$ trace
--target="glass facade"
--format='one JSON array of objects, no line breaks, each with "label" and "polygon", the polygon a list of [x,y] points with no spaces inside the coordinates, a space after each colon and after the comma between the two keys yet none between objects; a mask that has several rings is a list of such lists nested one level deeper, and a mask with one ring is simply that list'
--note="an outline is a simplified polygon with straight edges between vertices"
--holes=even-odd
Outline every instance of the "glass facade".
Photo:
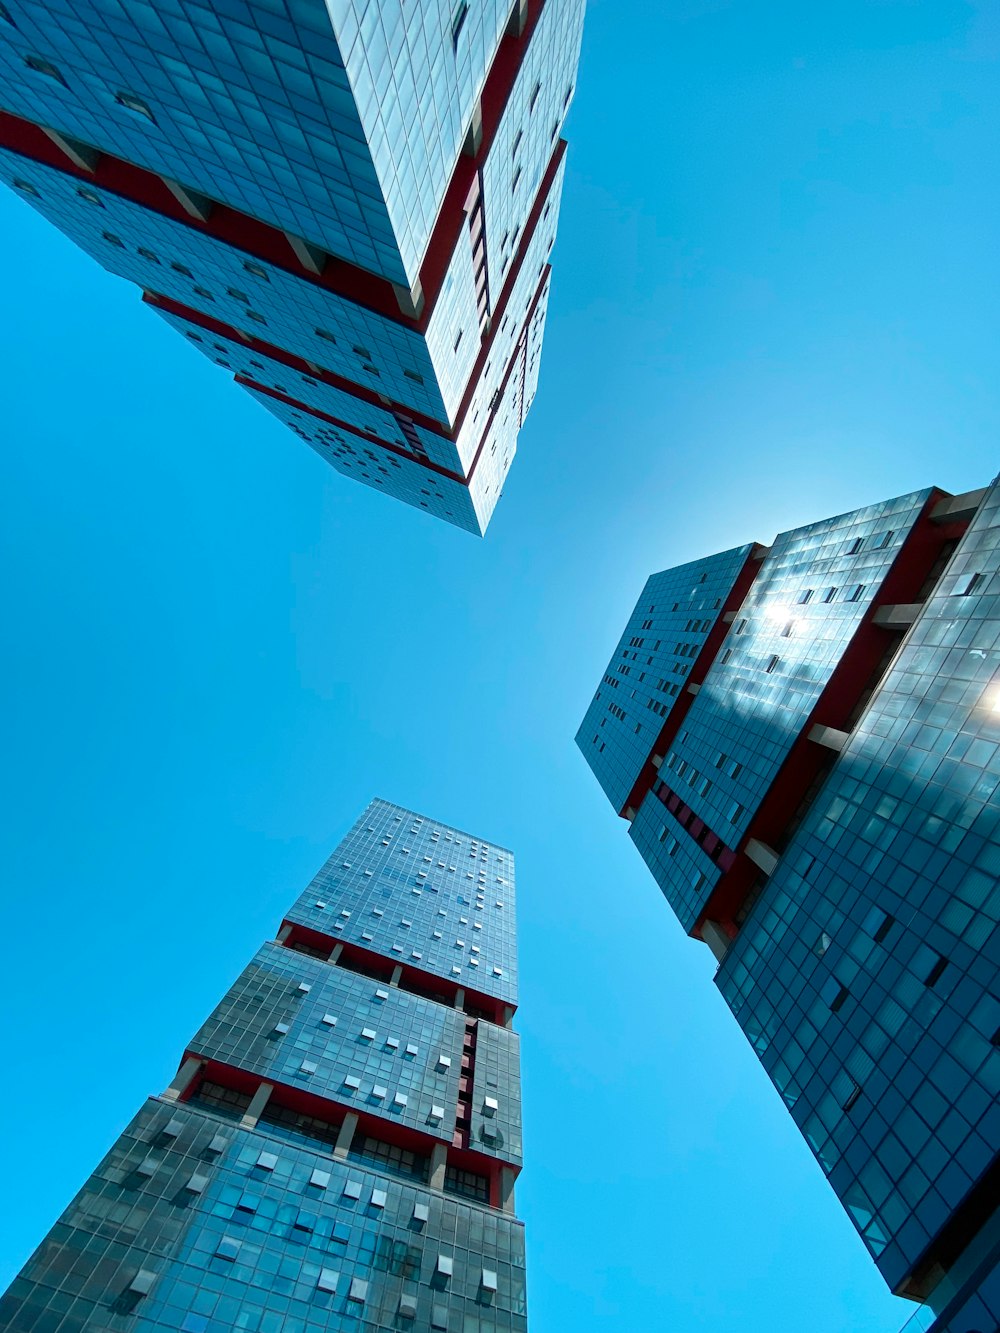
[{"label": "glass facade", "polygon": [[510,851],[376,799],[286,915],[276,941],[264,944],[193,1038],[171,1088],[145,1104],[0,1301],[0,1326],[13,1331],[181,1329],[190,1333],[426,1329],[468,1333],[522,1333],[526,1329],[523,1227],[513,1214],[513,1182],[521,1162],[519,1048],[510,1024],[516,1001],[514,866]]},{"label": "glass facade", "polygon": [[[534,390],[563,176],[562,126],[573,95],[582,31],[584,0],[532,0],[509,7],[490,0],[413,6],[370,0],[254,0],[208,8],[185,0],[166,8],[140,0],[75,10],[58,0],[16,0],[0,56],[0,178],[111,272],[142,287],[150,304],[195,340],[242,343],[266,372],[260,379],[216,354],[262,402],[346,475],[365,478],[351,451],[376,450],[382,475],[370,483],[471,532],[482,534],[495,506]],[[455,473],[449,498],[435,496],[434,466]],[[323,437],[330,427],[348,434],[335,442]]]},{"label": "glass facade", "polygon": [[[955,501],[929,490],[784,534],[770,548],[713,656],[694,699],[653,766],[622,732],[615,732],[615,770],[597,766],[589,724],[577,739],[615,805],[631,782],[630,834],[687,931],[709,942],[720,961],[716,982],[892,1289],[927,1303],[919,1327],[961,1333],[995,1328],[1000,1171],[1000,552],[1000,484]],[[645,592],[633,618],[649,619]]]}]

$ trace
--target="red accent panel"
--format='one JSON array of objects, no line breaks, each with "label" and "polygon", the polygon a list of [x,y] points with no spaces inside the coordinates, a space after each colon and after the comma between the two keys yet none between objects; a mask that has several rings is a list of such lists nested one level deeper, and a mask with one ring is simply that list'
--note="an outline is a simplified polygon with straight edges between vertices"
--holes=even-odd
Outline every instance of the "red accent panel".
[{"label": "red accent panel", "polygon": [[307,360],[252,335],[245,336],[230,325],[216,319],[207,313],[190,308],[159,293],[144,290],[142,299],[146,303],[170,313],[231,342],[240,344],[301,374],[305,374],[321,383],[328,384],[382,410],[405,412],[417,424],[445,438],[452,438],[452,434],[439,421],[408,406],[397,403],[385,403],[378,394],[364,386],[328,371],[314,369]]},{"label": "red accent panel", "polygon": [[[264,1077],[227,1063],[205,1058],[202,1078],[233,1090],[252,1095],[263,1082],[271,1082],[275,1088],[269,1100],[298,1114],[307,1115],[333,1123],[341,1123],[348,1112],[357,1114],[359,1131],[382,1141],[423,1156],[429,1156],[435,1145],[444,1142],[442,1138],[415,1129],[389,1117],[380,1117],[360,1107],[346,1104],[298,1087],[277,1082],[272,1076]],[[483,1175],[498,1176],[502,1164],[518,1172],[519,1168],[513,1163],[501,1163],[492,1157],[469,1150],[459,1153],[448,1152],[448,1164]],[[196,1092],[200,1080],[195,1079],[180,1101],[189,1101]],[[184,1058],[204,1059],[196,1049],[185,1050]]]},{"label": "red accent panel", "polygon": [[[946,542],[963,532],[968,523],[937,525],[929,517],[935,505],[948,496],[942,491],[934,489],[895,558],[873,602],[853,636],[750,823],[737,851],[743,853],[751,837],[779,849],[786,837],[789,822],[798,811],[804,795],[829,761],[830,752],[808,740],[808,732],[817,724],[842,729],[870,685],[895,631],[873,624],[875,612],[882,606],[915,602]],[[709,918],[723,925],[731,935],[736,933],[735,917],[761,870],[742,853],[713,891],[690,934],[698,935],[703,921]]]},{"label": "red accent panel", "polygon": [[424,455],[415,454],[392,442],[386,441],[361,427],[347,423],[316,408],[308,406],[273,388],[260,384],[241,374],[234,374],[236,383],[284,403],[295,410],[348,431],[398,456],[419,464],[428,470],[448,478],[466,487],[470,482],[460,474],[435,463]]},{"label": "red accent panel", "polygon": [[735,859],[735,855],[722,841],[701,819],[694,816],[692,810],[659,778],[653,788],[655,797],[673,813],[680,824],[721,869],[728,868],[724,861],[731,865]]},{"label": "red accent panel", "polygon": [[357,962],[366,967],[380,970],[381,975],[388,978],[396,966],[402,967],[402,980],[423,996],[453,1006],[459,989],[464,991],[467,1002],[486,1013],[495,1015],[493,1021],[502,1026],[506,1007],[515,1012],[516,1005],[478,991],[463,983],[453,981],[416,967],[401,960],[396,960],[353,943],[286,919],[280,924],[291,926],[291,933],[284,943],[287,948],[290,941],[304,943],[313,948],[332,950],[335,945],[342,945],[341,957]]},{"label": "red accent panel", "polygon": [[282,231],[214,200],[210,216],[205,222],[188,215],[157,174],[109,154],[101,153],[94,173],[77,168],[36,125],[0,110],[0,145],[120,196],[293,274],[297,277],[338,294],[393,321],[422,332],[433,308],[433,299],[429,300],[419,321],[402,315],[391,283],[347,261],[331,258],[321,276],[301,267]]},{"label": "red accent panel", "polygon": [[[212,334],[243,345],[314,379],[331,384],[384,410],[405,412],[417,422],[445,438],[450,438],[458,432],[443,432],[440,424],[407,408],[388,406],[360,386],[324,371],[317,372],[305,361],[283,350],[254,338],[243,338],[230,326],[155,293],[145,292],[142,297],[145,302],[170,311]],[[493,406],[486,420],[467,478],[443,468],[426,458],[417,456],[298,401],[240,375],[233,376],[237,383],[250,385],[260,391],[285,402],[296,410],[363,435],[372,442],[434,471],[467,485],[471,482],[490,431],[519,358],[523,361],[526,354],[527,331],[552,268],[545,265],[522,327],[521,334],[503,377]]]},{"label": "red accent panel", "polygon": [[[547,196],[567,150],[566,140],[559,140],[538,189],[534,203],[525,224],[520,246],[492,310],[490,332],[481,345],[479,354],[470,375],[464,398],[456,416],[454,431],[457,437],[471,404],[475,389],[492,349],[496,331],[502,322],[515,284],[527,254],[527,250],[541,219]],[[536,307],[550,267],[545,263],[522,328],[527,327]]]},{"label": "red accent panel", "polygon": [[524,30],[518,38],[507,34],[500,42],[481,95],[482,140],[475,157],[459,156],[421,267],[420,280],[425,297],[432,293],[435,299],[441,287],[452,255],[460,239],[465,220],[466,204],[478,178],[478,173],[493,143],[499,124],[544,5],[544,0],[529,0],[529,12]]}]

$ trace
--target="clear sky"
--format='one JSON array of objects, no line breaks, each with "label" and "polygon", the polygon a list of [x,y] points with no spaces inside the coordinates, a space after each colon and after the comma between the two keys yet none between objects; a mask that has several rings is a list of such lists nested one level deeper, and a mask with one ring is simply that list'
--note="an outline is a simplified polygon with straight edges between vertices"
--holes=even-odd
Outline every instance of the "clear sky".
[{"label": "clear sky", "polygon": [[891,1333],[912,1308],[892,1299],[712,985],[709,951],[684,937],[573,745],[573,735],[648,572],[931,483],[957,492],[988,482],[998,465],[1000,22],[990,0],[669,0],[590,0],[540,391],[492,529],[482,543],[339,477],[140,304],[137,292],[102,272],[11,194],[0,195],[5,254],[2,303],[4,612],[0,624],[7,710],[0,988],[8,1035],[0,1113],[6,1204],[0,1211],[0,1281],[5,1285],[146,1095],[166,1086],[185,1041],[372,795],[379,794],[515,848],[518,860],[527,1137],[518,1208],[527,1222],[532,1333],[669,1330],[673,1333]]}]

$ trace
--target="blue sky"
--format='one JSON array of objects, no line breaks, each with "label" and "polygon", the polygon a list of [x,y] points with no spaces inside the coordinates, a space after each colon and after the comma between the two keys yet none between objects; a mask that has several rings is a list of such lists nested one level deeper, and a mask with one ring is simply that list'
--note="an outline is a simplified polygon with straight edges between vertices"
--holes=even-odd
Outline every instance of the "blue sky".
[{"label": "blue sky", "polygon": [[477,541],[339,478],[139,304],[138,293],[97,269],[11,194],[0,196],[5,265],[2,532],[6,593],[0,636],[8,706],[3,859],[7,884],[0,981],[9,1037],[1,1115],[8,1207],[0,1212],[0,1284],[7,1282],[145,1096],[166,1086],[186,1039],[371,796],[379,794],[513,847],[518,857],[528,1162],[518,1193],[527,1230],[533,1332],[666,1329],[710,1333],[890,1333],[912,1308],[892,1300],[712,985],[709,952],[684,938],[571,741],[647,573],[932,482],[955,492],[983,484],[997,472],[999,22],[987,0],[842,0],[830,7],[761,0],[677,0],[659,5],[590,0],[539,397],[487,540]]}]

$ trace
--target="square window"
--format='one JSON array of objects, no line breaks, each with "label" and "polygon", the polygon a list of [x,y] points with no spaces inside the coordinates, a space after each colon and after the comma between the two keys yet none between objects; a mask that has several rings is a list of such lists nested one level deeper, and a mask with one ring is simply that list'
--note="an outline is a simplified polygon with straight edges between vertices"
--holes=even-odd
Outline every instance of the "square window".
[{"label": "square window", "polygon": [[458,40],[467,18],[469,10],[469,5],[466,0],[461,0],[453,13],[451,25],[451,32],[453,48],[457,49]]}]

